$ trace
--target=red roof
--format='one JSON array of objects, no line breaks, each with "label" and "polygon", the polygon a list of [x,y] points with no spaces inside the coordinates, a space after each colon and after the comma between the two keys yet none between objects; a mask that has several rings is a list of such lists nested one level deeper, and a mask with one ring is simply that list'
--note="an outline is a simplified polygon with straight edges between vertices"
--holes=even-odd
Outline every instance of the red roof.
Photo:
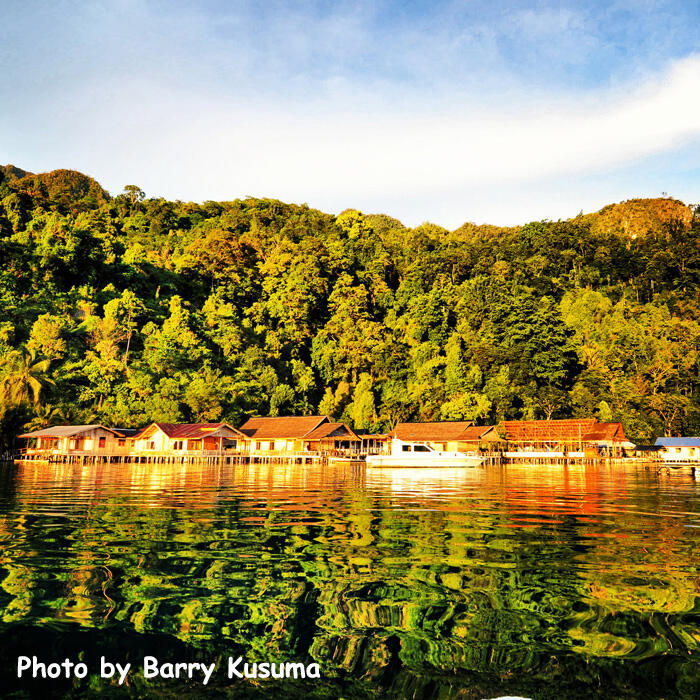
[{"label": "red roof", "polygon": [[627,441],[622,424],[618,423],[598,423],[593,426],[591,430],[584,435],[582,439],[587,442],[592,441],[606,441],[625,442]]},{"label": "red roof", "polygon": [[238,434],[241,432],[226,423],[207,423],[185,424],[154,423],[145,428],[132,438],[139,438],[145,435],[149,429],[154,428],[160,429],[164,434],[170,438],[200,439],[211,435],[223,427],[229,428]]},{"label": "red roof", "polygon": [[591,431],[597,422],[595,418],[587,419],[542,420],[524,421],[504,421],[500,425],[504,437],[508,440],[514,442],[528,443],[537,442],[576,441],[580,440]]},{"label": "red roof", "polygon": [[398,423],[390,435],[404,441],[456,441],[464,439],[462,436],[466,430],[472,426],[472,421],[452,421],[448,422],[432,422]]},{"label": "red roof", "polygon": [[320,425],[329,421],[328,416],[287,416],[285,417],[261,417],[251,418],[241,426],[240,431],[248,437],[258,439],[293,438],[303,438],[313,431]]},{"label": "red roof", "polygon": [[486,435],[492,431],[494,431],[492,438],[497,439],[499,438],[495,432],[495,426],[471,426],[466,428],[459,438],[459,441],[477,441],[481,439]]}]

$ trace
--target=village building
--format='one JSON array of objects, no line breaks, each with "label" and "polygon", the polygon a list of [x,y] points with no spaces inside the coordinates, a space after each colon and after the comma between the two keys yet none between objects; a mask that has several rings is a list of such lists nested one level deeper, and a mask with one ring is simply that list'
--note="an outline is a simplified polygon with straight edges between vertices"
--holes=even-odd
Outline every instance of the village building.
[{"label": "village building", "polygon": [[620,457],[625,455],[628,450],[634,450],[634,444],[628,441],[625,435],[623,425],[618,422],[606,422],[602,423],[596,423],[582,438],[584,452],[594,455],[594,454],[615,457]]},{"label": "village building", "polygon": [[128,441],[125,435],[119,431],[97,424],[90,425],[54,426],[27,433],[17,436],[27,440],[27,447],[23,454],[30,455],[70,455],[74,456],[104,454],[126,454],[129,449]]},{"label": "village building", "polygon": [[247,440],[245,450],[252,455],[277,455],[316,452],[352,454],[359,453],[361,446],[361,438],[343,423],[331,422],[328,416],[285,416],[281,417],[257,417],[251,418],[239,428]]},{"label": "village building", "polygon": [[247,438],[247,451],[252,454],[275,454],[308,452],[322,450],[358,449],[360,442],[359,437],[343,423],[331,422],[327,416],[284,416],[280,417],[252,417],[242,425],[240,430]]},{"label": "village building", "polygon": [[330,422],[327,416],[287,416],[285,417],[254,417],[249,419],[241,426],[240,430],[246,438],[246,451],[250,453],[263,453],[300,452],[304,451],[303,437],[324,423]]},{"label": "village building", "polygon": [[471,421],[445,421],[441,422],[410,422],[398,423],[389,436],[404,442],[419,442],[428,445],[437,451],[445,451],[474,452],[485,449],[494,450],[502,442],[494,426],[474,426]]},{"label": "village building", "polygon": [[196,455],[209,456],[216,454],[221,454],[225,450],[239,451],[246,438],[241,432],[227,423],[208,423],[186,424],[153,423],[130,437],[133,453],[149,456],[172,456]]},{"label": "village building", "polygon": [[623,426],[619,423],[600,423],[594,418],[580,419],[513,421],[503,421],[498,427],[500,435],[508,442],[509,454],[521,452],[545,455],[549,454],[564,455],[573,453],[584,454],[587,450],[599,454],[601,451],[611,455],[621,456],[623,447],[632,446],[625,437]]},{"label": "village building", "polygon": [[362,429],[356,429],[355,432],[361,440],[360,454],[364,456],[388,453],[391,441],[391,437],[385,433],[371,433]]},{"label": "village building", "polygon": [[700,465],[700,437],[661,437],[656,440],[655,445],[658,449],[659,456],[666,462],[696,463]]},{"label": "village building", "polygon": [[303,440],[304,450],[320,452],[322,454],[360,455],[363,440],[356,433],[343,423],[337,422],[327,422],[321,424],[312,431],[304,436]]}]

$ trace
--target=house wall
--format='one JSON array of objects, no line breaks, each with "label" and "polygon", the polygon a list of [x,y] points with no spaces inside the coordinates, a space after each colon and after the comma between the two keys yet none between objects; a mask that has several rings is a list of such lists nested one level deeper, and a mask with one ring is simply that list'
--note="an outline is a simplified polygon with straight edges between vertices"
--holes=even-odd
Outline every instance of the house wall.
[{"label": "house wall", "polygon": [[669,447],[665,447],[660,450],[660,454],[663,459],[670,462],[675,461],[693,461],[700,462],[700,447],[678,446],[680,447],[673,446]]},{"label": "house wall", "polygon": [[161,430],[157,430],[150,436],[137,439],[134,442],[134,450],[137,452],[163,452],[169,449],[169,444],[170,440]]}]

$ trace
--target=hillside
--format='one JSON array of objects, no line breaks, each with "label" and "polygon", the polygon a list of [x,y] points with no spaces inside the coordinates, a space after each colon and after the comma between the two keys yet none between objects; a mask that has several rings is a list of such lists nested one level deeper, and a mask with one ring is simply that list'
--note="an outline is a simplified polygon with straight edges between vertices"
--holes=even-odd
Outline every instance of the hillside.
[{"label": "hillside", "polygon": [[0,166],[0,183],[3,179],[12,180],[16,180],[32,174],[13,165],[9,164],[7,165]]},{"label": "hillside", "polygon": [[693,216],[693,210],[681,201],[669,198],[655,198],[653,199],[632,199],[620,203],[608,205],[597,212],[586,216],[591,224],[591,229],[594,233],[611,232],[632,239],[652,233],[659,236],[670,223],[680,222],[685,225],[689,224]]},{"label": "hillside", "polygon": [[366,429],[385,430],[401,419],[470,419],[485,424],[516,418],[597,416],[600,420],[621,420],[631,439],[649,439],[662,434],[698,434],[700,425],[700,223],[676,200],[631,200],[568,220],[532,222],[511,229],[467,224],[452,232],[430,223],[411,228],[384,214],[365,215],[350,208],[336,217],[311,208],[264,198],[198,204],[144,197],[136,186],[111,198],[94,179],[67,169],[36,175],[4,165],[0,199],[0,435],[14,435],[23,428],[65,422],[140,426],[151,421],[186,422],[227,419],[237,425],[248,415],[325,413]]}]

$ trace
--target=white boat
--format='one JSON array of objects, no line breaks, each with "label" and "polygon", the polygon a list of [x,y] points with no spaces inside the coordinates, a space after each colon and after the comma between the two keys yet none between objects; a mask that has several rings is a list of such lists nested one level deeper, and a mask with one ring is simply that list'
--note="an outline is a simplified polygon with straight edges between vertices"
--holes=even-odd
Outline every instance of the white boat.
[{"label": "white boat", "polygon": [[366,467],[476,467],[482,464],[483,458],[461,452],[454,452],[438,451],[425,444],[414,442],[407,442],[394,438],[392,442],[392,450],[390,454],[370,455],[366,457]]}]

